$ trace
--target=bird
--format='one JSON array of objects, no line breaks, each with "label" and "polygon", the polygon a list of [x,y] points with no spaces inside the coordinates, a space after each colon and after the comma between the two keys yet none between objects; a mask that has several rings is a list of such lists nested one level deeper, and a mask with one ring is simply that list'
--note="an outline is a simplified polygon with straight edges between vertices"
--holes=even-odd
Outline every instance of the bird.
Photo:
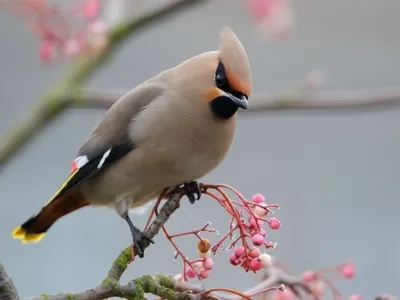
[{"label": "bird", "polygon": [[236,125],[236,117],[239,109],[248,109],[252,86],[251,68],[245,49],[235,33],[229,26],[223,26],[219,33],[219,44],[217,50],[205,52],[187,59],[179,64],[160,73],[138,85],[117,100],[106,112],[83,143],[71,165],[71,170],[66,180],[45,205],[24,223],[13,230],[12,235],[15,239],[21,239],[23,244],[30,242],[39,242],[57,220],[81,208],[88,206],[105,206],[115,210],[119,216],[125,220],[129,226],[135,252],[140,258],[144,257],[145,243],[155,243],[152,239],[134,225],[129,216],[129,210],[143,205],[156,198],[165,188],[182,187],[191,204],[200,198],[201,192],[198,180],[216,168],[226,156],[233,141]]}]

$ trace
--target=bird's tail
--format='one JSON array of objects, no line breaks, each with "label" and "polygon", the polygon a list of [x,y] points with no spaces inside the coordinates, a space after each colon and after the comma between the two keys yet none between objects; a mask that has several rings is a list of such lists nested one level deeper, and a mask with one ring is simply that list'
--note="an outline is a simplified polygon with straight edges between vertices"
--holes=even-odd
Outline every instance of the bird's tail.
[{"label": "bird's tail", "polygon": [[49,228],[60,218],[78,209],[89,205],[89,203],[79,191],[75,190],[71,190],[64,195],[49,202],[37,213],[20,226],[14,229],[12,236],[17,239],[22,239],[23,244],[30,242],[39,242],[44,236]]}]

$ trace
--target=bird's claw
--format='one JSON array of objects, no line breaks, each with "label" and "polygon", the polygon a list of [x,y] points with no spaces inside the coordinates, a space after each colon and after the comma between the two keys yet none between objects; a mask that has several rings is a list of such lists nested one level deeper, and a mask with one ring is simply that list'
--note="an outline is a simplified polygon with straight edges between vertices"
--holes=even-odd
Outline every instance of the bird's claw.
[{"label": "bird's claw", "polygon": [[146,246],[150,243],[154,243],[154,241],[144,233],[140,230],[134,226],[130,218],[129,217],[128,213],[124,213],[123,218],[125,219],[129,226],[131,233],[133,241],[133,243],[131,247],[132,256],[131,263],[134,259],[135,253],[141,258],[145,257],[144,256],[144,250]]},{"label": "bird's claw", "polygon": [[133,230],[132,234],[134,250],[134,251],[133,255],[135,253],[141,258],[145,257],[144,256],[144,250],[146,246],[146,242],[154,244],[154,241],[138,229],[134,231]]},{"label": "bird's claw", "polygon": [[[195,201],[200,199],[202,192],[200,186],[200,184],[196,181],[185,182],[183,189],[184,188],[186,196],[187,196],[191,204],[193,204]],[[197,196],[197,199],[196,198],[195,196]]]}]

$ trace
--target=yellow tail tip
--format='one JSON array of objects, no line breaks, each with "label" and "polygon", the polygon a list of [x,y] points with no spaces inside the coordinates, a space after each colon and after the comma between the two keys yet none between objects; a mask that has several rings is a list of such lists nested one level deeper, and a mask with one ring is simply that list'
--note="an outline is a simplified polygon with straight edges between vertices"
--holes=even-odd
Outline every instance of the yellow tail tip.
[{"label": "yellow tail tip", "polygon": [[22,244],[25,244],[29,242],[34,242],[36,243],[40,241],[45,235],[45,233],[27,233],[26,230],[19,226],[13,230],[12,235],[15,239],[22,239]]}]

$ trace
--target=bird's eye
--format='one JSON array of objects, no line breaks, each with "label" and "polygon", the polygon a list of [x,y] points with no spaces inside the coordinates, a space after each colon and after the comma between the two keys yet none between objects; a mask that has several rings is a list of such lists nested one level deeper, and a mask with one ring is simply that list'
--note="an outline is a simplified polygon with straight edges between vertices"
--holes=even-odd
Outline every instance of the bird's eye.
[{"label": "bird's eye", "polygon": [[215,80],[216,86],[220,88],[224,86],[226,82],[226,78],[224,74],[220,73],[216,73],[215,78]]}]

